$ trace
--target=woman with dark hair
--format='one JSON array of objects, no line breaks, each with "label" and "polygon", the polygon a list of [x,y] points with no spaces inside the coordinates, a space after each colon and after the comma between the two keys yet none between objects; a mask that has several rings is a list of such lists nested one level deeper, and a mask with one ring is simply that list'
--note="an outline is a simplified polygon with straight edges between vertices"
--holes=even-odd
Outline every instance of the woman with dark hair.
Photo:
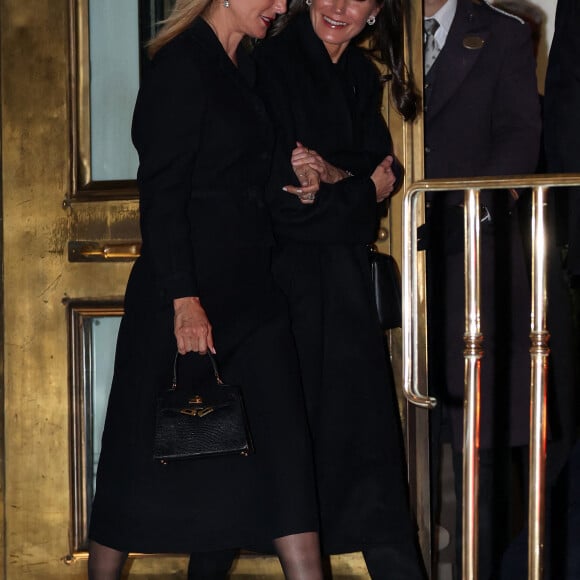
[{"label": "woman with dark hair", "polygon": [[[152,61],[139,92],[134,115],[132,136],[140,161],[138,174],[142,251],[131,272],[125,298],[125,311],[118,337],[114,375],[103,438],[89,533],[89,579],[118,580],[128,553],[191,553],[190,577],[205,580],[225,577],[237,548],[250,547],[278,552],[286,579],[322,580],[312,457],[298,367],[285,301],[270,274],[272,238],[264,195],[273,143],[273,132],[264,107],[253,88],[255,70],[240,42],[246,37],[262,38],[278,14],[285,12],[286,0],[177,0],[174,11],[151,46]],[[164,465],[153,459],[153,441],[157,395],[170,384],[176,350],[180,353],[178,380],[185,385],[212,372],[206,351],[216,354],[223,378],[242,387],[255,450],[251,455],[176,461]]]},{"label": "woman with dark hair", "polygon": [[[280,18],[272,35],[255,49],[259,87],[276,129],[276,146],[268,194],[277,245],[274,256],[274,274],[288,299],[300,364],[314,453],[321,526],[321,543],[326,555],[362,550],[372,579],[404,578],[408,580],[424,578],[408,503],[401,432],[393,378],[371,291],[368,245],[375,241],[383,201],[392,194],[403,173],[393,157],[392,142],[381,112],[383,88],[380,82],[390,77],[391,95],[402,117],[411,120],[417,115],[418,94],[403,62],[403,13],[399,1],[357,0],[294,0],[288,15]],[[387,65],[389,75],[381,77],[372,57]],[[356,46],[365,39],[366,49]]]}]

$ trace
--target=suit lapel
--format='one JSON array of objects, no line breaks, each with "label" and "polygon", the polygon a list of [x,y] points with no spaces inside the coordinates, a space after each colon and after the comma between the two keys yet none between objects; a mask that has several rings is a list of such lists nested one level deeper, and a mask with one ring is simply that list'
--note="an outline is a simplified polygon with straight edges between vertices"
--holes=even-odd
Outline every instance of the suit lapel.
[{"label": "suit lapel", "polygon": [[489,37],[489,29],[487,23],[478,18],[479,12],[473,11],[473,4],[471,0],[458,0],[457,10],[445,44],[438,57],[432,69],[433,78],[431,94],[425,116],[427,121],[437,115],[461,85],[477,61],[480,55],[485,48]]}]

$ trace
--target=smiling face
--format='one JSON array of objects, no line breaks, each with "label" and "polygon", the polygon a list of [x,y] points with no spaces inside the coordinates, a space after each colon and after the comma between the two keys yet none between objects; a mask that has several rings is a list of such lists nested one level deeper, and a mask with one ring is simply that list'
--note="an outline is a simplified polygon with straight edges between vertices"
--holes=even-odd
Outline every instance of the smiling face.
[{"label": "smiling face", "polygon": [[376,0],[313,0],[310,9],[310,16],[313,28],[318,37],[322,40],[328,51],[332,61],[336,63],[351,40],[359,34],[367,24],[367,19],[371,16],[376,16],[381,9]]}]

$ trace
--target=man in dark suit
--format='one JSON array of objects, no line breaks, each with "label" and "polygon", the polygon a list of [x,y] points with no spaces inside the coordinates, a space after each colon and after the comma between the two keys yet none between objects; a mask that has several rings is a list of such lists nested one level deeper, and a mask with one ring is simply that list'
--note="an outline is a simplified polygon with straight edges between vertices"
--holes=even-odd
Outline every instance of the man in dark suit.
[{"label": "man in dark suit", "polygon": [[[533,173],[538,159],[541,125],[535,73],[535,64],[529,29],[523,22],[479,0],[424,0],[425,31],[432,31],[433,37],[426,35],[424,132],[425,136],[425,175],[427,179],[481,176],[499,176]],[[509,529],[508,511],[497,491],[501,487],[507,450],[527,444],[529,435],[529,284],[521,237],[514,209],[517,199],[517,192],[498,191],[481,193],[481,280],[483,349],[481,392],[480,486],[480,579],[486,580],[497,563],[508,540],[500,531]],[[420,233],[420,242],[428,251],[428,279],[430,388],[440,400],[440,408],[433,416],[433,441],[436,447],[447,433],[453,445],[456,492],[459,501],[461,494],[462,426],[464,381],[463,192],[427,195],[426,225]],[[458,500],[456,547],[461,550],[461,506]]]}]

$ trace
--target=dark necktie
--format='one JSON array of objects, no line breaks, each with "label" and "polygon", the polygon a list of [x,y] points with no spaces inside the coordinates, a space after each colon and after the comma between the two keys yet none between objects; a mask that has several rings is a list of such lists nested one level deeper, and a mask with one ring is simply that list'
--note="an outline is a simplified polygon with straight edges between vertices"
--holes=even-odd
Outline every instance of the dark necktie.
[{"label": "dark necktie", "polygon": [[425,35],[424,42],[424,73],[427,74],[435,61],[441,49],[438,44],[435,38],[435,33],[439,27],[439,24],[437,20],[433,18],[429,18],[424,21],[424,31]]}]

